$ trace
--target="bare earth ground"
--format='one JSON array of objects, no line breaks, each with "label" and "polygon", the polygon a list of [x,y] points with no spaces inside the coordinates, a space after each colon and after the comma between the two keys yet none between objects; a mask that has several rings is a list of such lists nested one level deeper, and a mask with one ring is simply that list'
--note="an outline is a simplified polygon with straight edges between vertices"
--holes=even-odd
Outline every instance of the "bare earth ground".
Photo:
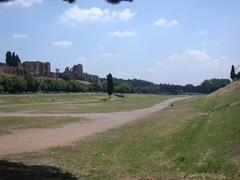
[{"label": "bare earth ground", "polygon": [[151,107],[132,111],[121,112],[105,113],[74,114],[33,114],[24,112],[10,113],[0,113],[0,117],[14,116],[17,117],[37,117],[41,116],[52,117],[64,116],[73,117],[83,117],[90,120],[77,123],[71,123],[67,124],[62,127],[41,129],[42,128],[33,129],[29,129],[15,130],[12,134],[0,136],[0,155],[14,154],[34,151],[46,149],[53,147],[70,145],[75,142],[85,137],[92,135],[96,133],[100,133],[109,129],[116,128],[121,126],[125,124],[136,120],[140,120],[149,115],[153,113],[161,110],[165,108],[175,101],[177,101],[189,98],[190,97],[178,97],[163,101]]}]

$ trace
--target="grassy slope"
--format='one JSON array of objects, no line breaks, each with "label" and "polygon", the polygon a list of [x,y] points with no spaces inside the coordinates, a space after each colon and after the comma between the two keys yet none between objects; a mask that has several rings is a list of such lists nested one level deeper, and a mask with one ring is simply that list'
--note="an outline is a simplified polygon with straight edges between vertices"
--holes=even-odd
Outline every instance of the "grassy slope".
[{"label": "grassy slope", "polygon": [[[5,112],[28,111],[32,111],[42,113],[77,113],[100,112],[104,112],[123,111],[137,109],[141,108],[148,107],[162,100],[169,98],[171,96],[149,95],[142,95],[130,94],[125,96],[127,97],[123,99],[112,96],[114,97],[110,100],[105,102],[101,100],[107,97],[106,94],[98,93],[93,94],[89,93],[84,94],[80,93],[70,93],[68,94],[44,94],[22,95],[0,95],[0,112]],[[54,102],[52,102],[52,98],[54,98]]]},{"label": "grassy slope", "polygon": [[100,135],[97,135],[71,147],[59,148],[54,148],[46,151],[35,153],[30,153],[6,157],[5,158],[9,160],[22,161],[28,164],[44,164],[56,166],[60,168],[64,171],[68,171],[82,178],[107,179],[141,178],[145,179],[150,178],[158,178],[162,179],[171,178],[179,178],[184,177],[201,179],[205,178],[212,179],[228,178],[226,179],[239,179],[240,175],[240,105],[236,104],[229,108],[212,114],[205,113],[216,107],[229,103],[234,103],[240,100],[240,93],[237,91],[233,93],[228,93],[228,96],[198,97],[180,102],[174,103],[174,108],[168,108],[161,112],[155,114],[148,118],[148,121],[128,125],[120,129],[109,131]]}]

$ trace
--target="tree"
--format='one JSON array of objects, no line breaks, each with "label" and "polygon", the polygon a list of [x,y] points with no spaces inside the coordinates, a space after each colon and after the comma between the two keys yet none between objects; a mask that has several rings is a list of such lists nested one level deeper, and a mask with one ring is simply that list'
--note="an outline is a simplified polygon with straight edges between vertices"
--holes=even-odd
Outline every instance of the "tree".
[{"label": "tree", "polygon": [[230,80],[228,79],[218,79],[212,78],[214,79],[205,80],[202,82],[200,86],[201,86],[201,92],[206,93],[211,93],[217,90],[218,89],[223,87],[230,83]]},{"label": "tree", "polygon": [[38,80],[33,77],[29,75],[25,75],[27,76],[24,76],[24,78],[27,84],[27,86],[26,90],[29,92],[37,92],[39,90],[40,86],[40,84]]},{"label": "tree", "polygon": [[[130,1],[130,2],[134,0],[107,0],[107,2],[114,4],[116,4],[122,1]],[[62,0],[64,1],[68,1],[66,2],[72,3],[76,1],[77,0]],[[14,1],[12,0],[0,0],[0,4],[2,2]]]},{"label": "tree", "polygon": [[12,55],[10,64],[11,66],[15,66],[16,58],[15,52],[13,52]]},{"label": "tree", "polygon": [[56,74],[56,77],[59,77],[60,69],[56,68],[55,70]]},{"label": "tree", "polygon": [[239,71],[236,75],[236,80],[239,80],[240,78],[240,73]]},{"label": "tree", "polygon": [[114,92],[121,93],[132,93],[133,91],[133,86],[131,84],[127,83],[121,83],[117,85],[115,85],[114,90]]},{"label": "tree", "polygon": [[107,0],[107,2],[114,4],[116,4],[122,1],[127,1],[132,2],[134,0]]},{"label": "tree", "polygon": [[15,60],[15,64],[16,66],[21,63],[21,61],[18,55],[16,55]]},{"label": "tree", "polygon": [[233,64],[232,66],[231,73],[230,74],[230,78],[234,81],[236,78],[235,68]]},{"label": "tree", "polygon": [[20,59],[18,55],[15,55],[15,52],[11,53],[10,51],[7,51],[6,56],[6,64],[8,64],[10,66],[15,66],[15,67],[19,64],[21,63]]},{"label": "tree", "polygon": [[0,75],[0,86],[2,86],[4,92],[15,93],[24,92],[27,88],[27,83],[25,79],[21,76],[11,75]]},{"label": "tree", "polygon": [[10,51],[7,51],[6,56],[6,64],[10,65],[11,63],[11,61],[12,55]]},{"label": "tree", "polygon": [[62,79],[67,81],[71,80],[71,76],[70,73],[66,73],[64,72],[61,77]]},{"label": "tree", "polygon": [[110,99],[112,94],[113,94],[114,85],[113,84],[113,78],[111,73],[110,72],[107,76],[107,92],[109,96],[109,100]]},{"label": "tree", "polygon": [[66,67],[64,71],[64,73],[69,73],[70,71],[69,67]]}]

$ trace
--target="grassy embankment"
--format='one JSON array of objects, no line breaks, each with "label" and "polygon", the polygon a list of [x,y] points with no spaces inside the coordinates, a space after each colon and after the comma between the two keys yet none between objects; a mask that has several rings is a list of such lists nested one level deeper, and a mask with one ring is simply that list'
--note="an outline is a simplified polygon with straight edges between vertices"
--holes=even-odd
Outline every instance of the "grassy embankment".
[{"label": "grassy embankment", "polygon": [[[149,117],[148,121],[144,121],[128,125],[120,129],[114,130],[89,138],[74,146],[62,148],[54,148],[41,152],[33,153],[29,153],[6,157],[5,158],[9,160],[20,161],[29,164],[44,164],[58,167],[65,171],[69,172],[80,178],[95,179],[130,179],[135,178],[152,179],[180,178],[201,179],[205,178],[212,179],[219,179],[223,178],[232,179],[240,179],[240,173],[240,93],[239,88],[227,91],[225,87],[225,93],[218,92],[210,96],[198,97],[175,103],[173,108],[168,108]],[[231,102],[231,107],[211,114],[208,112],[216,108]]]}]

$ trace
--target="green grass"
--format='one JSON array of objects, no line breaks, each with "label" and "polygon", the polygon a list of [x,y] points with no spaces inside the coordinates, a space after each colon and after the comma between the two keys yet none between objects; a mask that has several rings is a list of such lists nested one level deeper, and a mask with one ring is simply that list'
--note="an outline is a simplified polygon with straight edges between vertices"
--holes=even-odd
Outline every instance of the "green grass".
[{"label": "green grass", "polygon": [[4,135],[5,134],[10,133],[15,130],[18,129],[38,128],[57,127],[67,123],[76,122],[77,122],[84,119],[69,117],[1,117],[0,120],[0,135]]},{"label": "green grass", "polygon": [[[105,102],[101,99],[107,98],[106,94],[98,93],[70,93],[68,94],[41,94],[19,95],[0,95],[0,112],[11,112],[24,111],[40,113],[82,113],[101,112],[105,112],[124,111],[131,110],[148,107],[172,96],[151,95],[147,95],[127,94],[125,98],[118,98],[114,96],[111,100]],[[54,98],[54,102],[52,102],[52,98]]]},{"label": "green grass", "polygon": [[75,175],[80,178],[87,179],[146,179],[150,178],[157,179],[176,179],[180,178],[201,179],[205,178],[210,179],[218,179],[222,178],[233,179],[239,179],[240,173],[240,105],[235,105],[230,108],[211,114],[204,113],[217,106],[227,103],[233,103],[240,100],[239,92],[229,98],[221,97],[215,98],[197,97],[183,101],[174,103],[174,108],[168,108],[151,116],[145,121],[138,123],[133,123],[120,129],[110,131],[87,139],[71,147],[57,148],[35,153],[29,153],[12,156],[6,156],[5,159],[17,161],[21,161],[27,164],[35,164],[56,166]]}]

